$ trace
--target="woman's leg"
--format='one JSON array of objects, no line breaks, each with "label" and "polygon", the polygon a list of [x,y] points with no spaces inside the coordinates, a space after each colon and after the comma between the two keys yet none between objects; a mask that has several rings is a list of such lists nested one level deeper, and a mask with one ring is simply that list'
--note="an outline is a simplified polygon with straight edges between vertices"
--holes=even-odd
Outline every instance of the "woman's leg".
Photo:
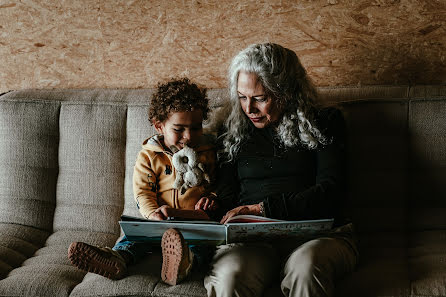
[{"label": "woman's leg", "polygon": [[357,252],[351,241],[347,241],[341,238],[333,238],[325,237],[308,241],[297,248],[291,253],[284,266],[284,277],[281,284],[281,289],[285,296],[300,297],[332,297],[334,292],[335,280],[353,271],[357,262]]},{"label": "woman's leg", "polygon": [[269,286],[280,270],[278,255],[271,245],[258,243],[250,244],[231,244],[218,247],[212,261],[209,274],[204,278],[204,284],[209,297],[231,297],[236,296],[251,297],[261,296],[265,288]]}]

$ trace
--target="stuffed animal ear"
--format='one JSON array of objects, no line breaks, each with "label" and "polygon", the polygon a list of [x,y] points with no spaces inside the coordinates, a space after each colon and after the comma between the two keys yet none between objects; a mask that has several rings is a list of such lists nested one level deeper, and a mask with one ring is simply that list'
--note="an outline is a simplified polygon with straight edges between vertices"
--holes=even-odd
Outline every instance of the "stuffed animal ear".
[{"label": "stuffed animal ear", "polygon": [[172,160],[174,168],[179,172],[183,173],[188,171],[188,166],[187,162],[186,161],[185,163],[183,158],[185,157],[182,153],[182,151],[179,151],[173,155]]},{"label": "stuffed animal ear", "polygon": [[191,148],[187,146],[185,146],[182,150],[183,155],[186,157],[187,157],[187,163],[191,168],[195,167],[197,162],[198,156],[196,152]]},{"label": "stuffed animal ear", "polygon": [[181,188],[181,187],[184,183],[183,177],[182,174],[178,173],[175,179],[173,186],[173,188],[177,189],[177,190]]}]

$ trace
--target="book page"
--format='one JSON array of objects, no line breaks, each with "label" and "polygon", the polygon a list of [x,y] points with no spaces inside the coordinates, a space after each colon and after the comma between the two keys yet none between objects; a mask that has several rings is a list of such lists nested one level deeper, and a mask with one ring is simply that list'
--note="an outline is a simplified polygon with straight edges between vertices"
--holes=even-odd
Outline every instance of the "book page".
[{"label": "book page", "polygon": [[333,223],[333,219],[329,219],[327,220],[290,221],[270,222],[246,223],[238,223],[226,224],[226,242],[229,243],[254,241],[275,240],[283,238],[298,237],[302,237],[321,232],[331,230]]},{"label": "book page", "polygon": [[224,225],[214,222],[207,223],[203,221],[189,222],[191,221],[174,221],[167,220],[163,221],[121,221],[119,222],[123,231],[129,240],[142,241],[157,243],[161,241],[162,236],[167,229],[174,228],[180,231],[188,244],[208,244],[213,245],[224,244],[226,239],[226,229]]},{"label": "book page", "polygon": [[274,219],[260,216],[250,215],[237,215],[228,219],[226,223],[250,223],[269,222],[285,222],[282,220]]}]

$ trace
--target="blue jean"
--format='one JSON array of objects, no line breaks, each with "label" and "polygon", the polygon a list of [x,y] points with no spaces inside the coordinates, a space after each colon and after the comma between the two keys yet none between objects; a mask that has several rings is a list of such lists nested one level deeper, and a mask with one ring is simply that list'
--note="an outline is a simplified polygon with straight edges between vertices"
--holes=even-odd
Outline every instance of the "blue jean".
[{"label": "blue jean", "polygon": [[[130,240],[124,235],[122,239],[113,247],[113,250],[126,252],[131,255],[132,261],[128,264],[134,264],[140,262],[145,256],[161,249],[159,244],[145,241],[138,241]],[[203,245],[188,245],[189,248],[194,255],[194,262],[193,269],[198,269],[207,268],[213,256],[215,250],[215,246]]]},{"label": "blue jean", "polygon": [[124,235],[119,242],[118,241],[112,249],[116,251],[122,251],[126,252],[131,255],[132,260],[129,264],[137,263],[148,254],[152,253],[156,247],[153,243],[146,242],[140,241],[134,241],[128,240],[126,236]]}]

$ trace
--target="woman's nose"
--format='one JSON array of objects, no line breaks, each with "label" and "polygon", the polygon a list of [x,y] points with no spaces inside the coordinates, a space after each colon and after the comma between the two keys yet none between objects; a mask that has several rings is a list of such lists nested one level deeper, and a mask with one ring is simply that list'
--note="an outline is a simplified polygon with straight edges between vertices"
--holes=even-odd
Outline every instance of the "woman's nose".
[{"label": "woman's nose", "polygon": [[247,102],[246,107],[245,109],[247,114],[252,113],[253,113],[255,109],[253,105],[253,103],[251,99],[248,99]]}]

